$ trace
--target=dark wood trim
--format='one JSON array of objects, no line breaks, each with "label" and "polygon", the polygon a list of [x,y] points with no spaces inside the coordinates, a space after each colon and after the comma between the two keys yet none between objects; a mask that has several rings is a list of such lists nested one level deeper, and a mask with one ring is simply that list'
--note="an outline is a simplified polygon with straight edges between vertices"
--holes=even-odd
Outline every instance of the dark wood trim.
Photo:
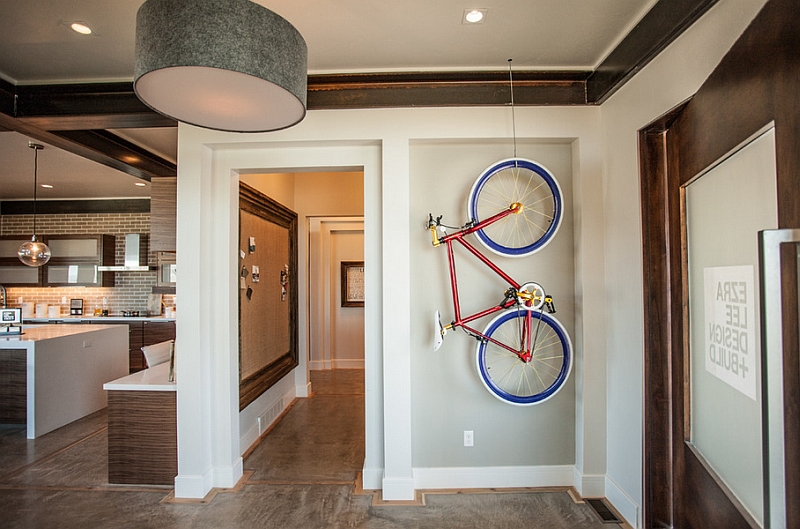
[{"label": "dark wood trim", "polygon": [[644,353],[644,407],[645,411],[644,432],[644,472],[645,494],[644,528],[672,527],[674,522],[673,448],[672,421],[675,389],[672,385],[672,333],[671,320],[672,300],[662,294],[670,290],[671,246],[665,236],[669,217],[666,200],[668,183],[666,132],[688,103],[684,102],[640,131],[639,136],[642,226],[644,323],[645,348]]},{"label": "dark wood trim", "polygon": [[[239,393],[239,401],[240,411],[298,366],[298,344],[299,340],[298,317],[299,302],[298,291],[298,237],[297,214],[254,188],[243,183],[239,183],[239,209],[262,218],[288,230],[289,244],[289,272],[288,296],[290,320],[289,350],[284,354],[252,375],[243,379],[241,375],[241,327],[239,333],[240,384]],[[242,326],[241,307],[242,289],[239,289],[239,325]],[[238,239],[241,240],[241,232]]]},{"label": "dark wood trim", "polygon": [[[111,213],[150,213],[150,199],[142,199],[115,199],[93,200],[69,200],[37,201],[36,206],[37,214]],[[0,215],[33,215],[33,201],[0,201]]]},{"label": "dark wood trim", "polygon": [[[784,386],[784,433],[786,506],[787,527],[800,527],[800,441],[800,369],[800,325],[784,324],[782,337],[784,350],[783,366]],[[797,301],[800,297],[800,287],[797,280],[799,271],[797,245],[792,244],[781,247],[782,307],[783,322],[800,322],[800,310]]]},{"label": "dark wood trim", "polygon": [[610,54],[602,62],[587,80],[587,101],[592,104],[600,104],[604,101],[646,65],[715,4],[719,0],[660,0],[651,9]]},{"label": "dark wood trim", "polygon": [[[155,126],[175,126],[176,122],[155,112],[140,101],[133,90],[132,82],[108,83],[58,84],[48,85],[24,85],[16,87],[17,102],[14,117],[22,119],[29,118],[47,118],[51,119],[92,116],[140,116],[140,127]],[[45,121],[40,121],[36,123],[43,128],[50,130]]]},{"label": "dark wood trim", "polygon": [[[380,74],[320,75],[308,77],[308,110],[396,107],[436,107],[509,105],[511,98],[508,70],[495,72],[443,72]],[[585,84],[590,72],[545,72],[519,71],[513,73],[514,83],[514,103],[521,105],[587,105]]]},{"label": "dark wood trim", "polygon": [[140,173],[132,175],[149,181],[153,177],[166,177],[177,176],[177,165],[168,161],[106,130],[66,130],[56,132],[56,134],[78,144],[112,158],[120,163],[125,164]]},{"label": "dark wood trim", "polygon": [[14,86],[0,78],[0,113],[11,115],[14,115],[15,111],[16,92]]},{"label": "dark wood trim", "polygon": [[0,112],[0,127],[20,133],[31,138],[72,153],[138,178],[148,180],[152,177],[160,175],[147,173],[137,166],[94,149],[63,136],[40,128],[8,115]]}]

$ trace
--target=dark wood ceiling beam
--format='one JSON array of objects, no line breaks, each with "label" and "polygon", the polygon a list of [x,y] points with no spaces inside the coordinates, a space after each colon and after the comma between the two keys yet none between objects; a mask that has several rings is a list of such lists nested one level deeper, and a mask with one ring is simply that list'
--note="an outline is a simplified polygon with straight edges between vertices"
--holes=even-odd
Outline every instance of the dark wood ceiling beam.
[{"label": "dark wood ceiling beam", "polygon": [[0,80],[0,113],[11,115],[13,115],[15,110],[15,87],[11,84],[1,79]]},{"label": "dark wood ceiling beam", "polygon": [[113,128],[177,127],[176,121],[158,114],[142,103],[135,94],[131,82],[114,83],[42,85],[28,85],[16,87],[17,102],[14,116],[45,130],[67,130]]},{"label": "dark wood ceiling beam", "polygon": [[[120,83],[26,86],[16,86],[0,83],[0,127],[17,132],[149,182],[153,177],[166,176],[175,176],[177,171],[174,164],[103,129],[113,128],[177,126],[176,122],[153,111],[140,102],[133,92],[131,83]],[[6,93],[11,93],[12,105],[7,104]]]},{"label": "dark wood ceiling beam", "polygon": [[[485,106],[506,105],[510,104],[510,93],[509,72],[448,72],[379,74],[325,75],[308,76],[308,109],[346,109],[359,108]],[[585,82],[591,72],[541,72],[519,71],[513,73],[515,105],[586,105]]]},{"label": "dark wood ceiling beam", "polygon": [[[61,149],[120,171],[129,175],[149,181],[151,178],[164,175],[152,173],[137,164],[122,157],[118,158],[73,140],[67,137],[31,125],[6,114],[0,112],[0,127],[20,133],[31,138]],[[164,164],[170,164],[165,159]],[[135,155],[140,154],[136,151]]]},{"label": "dark wood ceiling beam", "polygon": [[587,80],[587,103],[600,104],[604,101],[646,65],[715,4],[719,0],[660,0],[651,9],[597,68]]},{"label": "dark wood ceiling beam", "polygon": [[106,130],[69,130],[53,132],[58,136],[66,138],[71,141],[103,154],[128,165],[141,173],[139,177],[148,180],[152,177],[176,176],[177,172],[176,165]]}]

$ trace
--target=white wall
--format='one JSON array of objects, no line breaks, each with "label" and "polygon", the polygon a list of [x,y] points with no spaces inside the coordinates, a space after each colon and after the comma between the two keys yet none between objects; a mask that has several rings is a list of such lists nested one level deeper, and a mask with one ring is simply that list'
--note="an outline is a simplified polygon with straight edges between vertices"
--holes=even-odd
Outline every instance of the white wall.
[{"label": "white wall", "polygon": [[[450,322],[454,317],[448,273],[446,247],[433,248],[429,233],[424,229],[428,214],[443,215],[442,223],[452,226],[463,225],[467,220],[467,197],[474,181],[482,171],[496,161],[513,156],[512,142],[453,141],[416,142],[412,144],[410,173],[412,202],[410,208],[411,243],[412,311],[411,330],[413,398],[413,463],[417,473],[426,475],[425,488],[444,487],[449,471],[436,470],[457,467],[462,475],[468,467],[482,473],[488,468],[517,466],[535,474],[545,468],[567,466],[570,483],[575,462],[575,377],[570,377],[565,388],[544,404],[528,407],[513,406],[500,402],[484,388],[476,370],[476,340],[460,330],[448,333],[441,349],[433,352],[434,310],[441,310],[442,322]],[[554,299],[558,319],[574,337],[574,297],[575,285],[572,182],[573,152],[571,138],[558,142],[517,141],[517,155],[540,162],[556,177],[564,195],[565,211],[560,231],[546,248],[526,258],[513,258],[490,255],[495,263],[520,283],[533,282],[541,284]],[[499,304],[508,285],[457,245],[455,253],[462,312],[464,316]],[[464,447],[463,433],[466,429],[474,432],[474,447]],[[482,330],[489,318],[475,322],[475,327]],[[522,438],[525,445],[536,449],[519,449]]]},{"label": "white wall", "polygon": [[[418,306],[413,294],[423,279],[412,273],[412,261],[424,245],[427,255],[435,257],[415,205],[426,196],[436,192],[437,173],[425,174],[432,186],[418,187],[420,173],[427,171],[411,158],[416,149],[425,144],[491,145],[481,156],[507,156],[512,119],[507,108],[403,109],[310,112],[298,127],[270,134],[230,134],[179,126],[179,158],[178,255],[189,272],[182,275],[183,309],[191,312],[181,320],[178,339],[198,348],[199,355],[179,363],[179,432],[179,451],[178,497],[198,494],[203,487],[233,479],[241,467],[239,438],[231,439],[227,428],[239,433],[236,387],[236,283],[211,279],[236,275],[235,245],[229,238],[236,215],[236,174],[276,173],[275,169],[364,170],[365,261],[377,264],[368,268],[365,315],[366,447],[364,487],[382,488],[385,499],[410,499],[416,488],[452,486],[490,486],[585,485],[583,477],[605,475],[605,380],[602,317],[602,223],[600,111],[597,107],[517,108],[517,135],[521,145],[537,146],[533,157],[545,154],[542,147],[552,143],[569,172],[573,191],[572,234],[566,231],[557,237],[569,262],[561,262],[562,273],[550,280],[576,347],[576,367],[570,387],[555,402],[521,410],[487,400],[479,381],[463,365],[473,353],[473,345],[453,353],[453,366],[460,364],[465,374],[446,385],[427,385],[441,374],[442,364],[427,362],[430,352],[417,317],[440,307]],[[478,450],[455,461],[445,454],[446,444],[427,449],[414,442],[429,434],[422,418],[431,402],[419,396],[436,394],[438,402],[459,398],[462,387],[483,403],[482,413],[469,413],[469,424],[477,433]],[[558,447],[555,434],[546,441],[553,453],[531,447],[510,458],[505,440],[491,434],[498,415],[519,423],[531,421],[564,434]],[[468,183],[489,163],[469,156],[461,167]],[[513,429],[523,447],[530,444],[525,427]],[[436,273],[432,285],[447,285],[447,276]],[[207,336],[219,347],[202,347]],[[203,303],[216,300],[213,312]],[[459,189],[453,189],[452,199],[458,202]]]},{"label": "white wall", "polygon": [[363,261],[363,227],[362,230],[339,230],[332,232],[331,243],[331,266],[329,272],[330,326],[330,351],[331,367],[335,369],[349,368],[354,369],[363,368],[364,356],[364,307],[343,307],[341,301],[341,284],[342,280],[340,263],[344,261]]},{"label": "white wall", "polygon": [[[354,217],[314,217],[309,220],[309,369],[364,368],[364,307],[340,307],[340,260],[364,260],[364,218]],[[344,355],[336,355],[337,341],[341,341],[340,348]],[[343,248],[340,236],[344,236],[347,243]]]},{"label": "white wall", "polygon": [[602,132],[605,143],[604,156],[605,254],[607,333],[607,410],[608,422],[606,495],[630,522],[640,524],[643,501],[642,469],[643,423],[643,333],[641,224],[637,132],[642,128],[694,94],[764,4],[765,0],[721,0],[683,35],[602,105]]}]

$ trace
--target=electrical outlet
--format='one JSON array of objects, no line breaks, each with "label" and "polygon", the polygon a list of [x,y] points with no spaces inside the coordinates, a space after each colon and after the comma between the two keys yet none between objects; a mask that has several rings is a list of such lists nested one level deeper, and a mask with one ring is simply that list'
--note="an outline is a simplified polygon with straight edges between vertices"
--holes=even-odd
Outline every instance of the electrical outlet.
[{"label": "electrical outlet", "polygon": [[472,431],[464,431],[464,446],[466,447],[470,447],[474,445],[474,432]]}]

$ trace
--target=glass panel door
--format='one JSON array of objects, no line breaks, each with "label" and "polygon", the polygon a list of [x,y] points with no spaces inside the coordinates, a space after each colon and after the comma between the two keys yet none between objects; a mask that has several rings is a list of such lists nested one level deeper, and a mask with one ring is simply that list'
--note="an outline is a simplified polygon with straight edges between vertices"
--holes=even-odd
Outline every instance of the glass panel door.
[{"label": "glass panel door", "polygon": [[759,267],[758,231],[777,227],[777,216],[774,130],[770,129],[711,168],[685,187],[687,281],[689,305],[689,370],[690,390],[688,442],[711,472],[715,473],[758,525],[763,527],[765,518],[763,468],[762,411],[758,273]]}]

